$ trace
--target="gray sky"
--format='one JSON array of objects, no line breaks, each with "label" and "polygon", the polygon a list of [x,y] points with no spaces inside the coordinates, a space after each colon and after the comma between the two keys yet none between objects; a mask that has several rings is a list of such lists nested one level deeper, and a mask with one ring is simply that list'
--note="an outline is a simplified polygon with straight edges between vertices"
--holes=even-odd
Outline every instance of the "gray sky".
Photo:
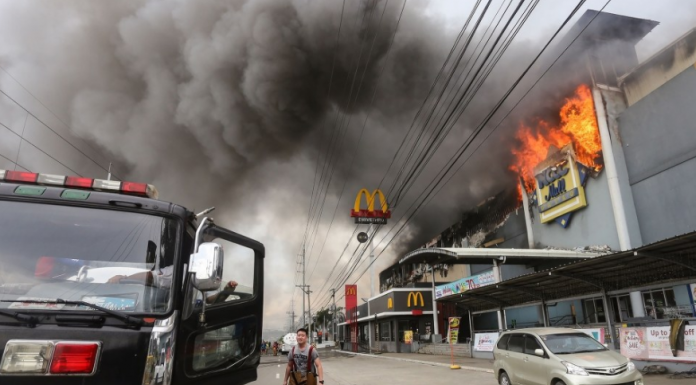
[{"label": "gray sky", "polygon": [[[0,63],[72,127],[73,134],[101,148],[121,165],[126,177],[156,184],[164,198],[197,210],[217,205],[216,221],[264,243],[267,249],[265,327],[271,329],[286,328],[291,297],[300,300],[295,284],[295,264],[305,229],[309,199],[324,128],[332,124],[337,104],[351,121],[344,149],[336,154],[340,159],[307,265],[316,306],[325,293],[318,293],[334,264],[343,267],[350,255],[337,262],[353,228],[349,214],[357,189],[378,184],[403,134],[474,2],[473,0],[409,1],[382,78],[375,63],[367,73],[367,84],[380,84],[374,105],[365,97],[345,108],[341,91],[359,54],[361,3],[348,0],[333,89],[326,97],[341,0],[276,0],[187,2],[174,0],[107,2],[81,1],[65,2],[0,0]],[[636,46],[642,60],[696,25],[696,0],[613,0],[604,11],[659,21],[660,25]],[[398,245],[435,236],[454,221],[458,210],[470,207],[496,190],[496,179],[482,177],[467,183],[455,179],[432,205],[451,209],[449,214],[419,219],[419,224],[405,231]],[[577,2],[571,1],[543,0],[516,40],[531,50],[540,48]],[[389,1],[383,31],[393,31],[401,1]],[[377,273],[400,256],[398,249],[388,249],[376,262]],[[384,32],[378,40],[375,51],[385,57],[389,34]],[[358,281],[359,297],[369,297],[367,274]],[[358,147],[359,123],[369,114],[368,125]],[[589,0],[582,11],[601,8],[605,1]],[[442,152],[452,151],[461,140],[455,135]],[[465,132],[468,123],[463,123],[455,134]],[[328,226],[336,206],[336,215],[329,232]],[[357,246],[353,240],[348,247],[349,253]],[[295,312],[301,311],[301,303],[296,301]]]}]

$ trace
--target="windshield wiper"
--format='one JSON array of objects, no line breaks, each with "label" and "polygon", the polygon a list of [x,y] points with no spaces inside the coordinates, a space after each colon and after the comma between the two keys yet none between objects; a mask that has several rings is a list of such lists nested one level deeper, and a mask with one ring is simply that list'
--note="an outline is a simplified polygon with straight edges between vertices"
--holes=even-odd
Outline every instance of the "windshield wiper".
[{"label": "windshield wiper", "polygon": [[0,314],[10,317],[22,322],[28,326],[33,328],[39,321],[37,317],[32,316],[20,313],[4,310],[0,310]]},{"label": "windshield wiper", "polygon": [[122,321],[133,328],[139,328],[146,323],[140,318],[130,316],[122,312],[113,310],[87,302],[78,300],[67,300],[58,298],[54,300],[2,300],[1,302],[9,302],[47,304],[57,304],[78,305],[88,307],[102,312]]}]

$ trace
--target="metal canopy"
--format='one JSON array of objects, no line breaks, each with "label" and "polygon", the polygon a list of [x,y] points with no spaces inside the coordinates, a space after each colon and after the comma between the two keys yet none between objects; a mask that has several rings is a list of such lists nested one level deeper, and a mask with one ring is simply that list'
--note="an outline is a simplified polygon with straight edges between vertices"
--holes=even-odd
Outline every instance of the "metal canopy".
[{"label": "metal canopy", "polygon": [[576,260],[594,258],[600,255],[599,253],[548,249],[519,249],[497,248],[428,248],[424,249],[418,249],[409,253],[399,260],[399,264],[439,264],[443,263],[452,264],[478,264],[489,263],[494,259],[509,264],[521,264],[528,265],[543,262]]},{"label": "metal canopy", "polygon": [[540,295],[547,302],[580,296],[598,294],[605,290],[610,292],[694,279],[696,280],[696,231],[632,250],[607,255],[572,263],[555,268],[510,279],[500,283],[471,290],[441,299],[439,301],[453,302],[472,311],[496,310],[500,308],[499,304],[492,303],[491,299],[506,303],[512,307],[540,301]]}]

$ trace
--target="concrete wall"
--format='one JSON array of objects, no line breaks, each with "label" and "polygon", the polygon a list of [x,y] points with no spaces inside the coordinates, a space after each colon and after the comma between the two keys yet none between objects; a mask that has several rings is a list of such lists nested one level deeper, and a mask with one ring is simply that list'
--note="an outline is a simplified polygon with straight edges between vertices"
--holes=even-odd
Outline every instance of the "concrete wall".
[{"label": "concrete wall", "polygon": [[620,130],[631,185],[643,242],[649,243],[696,230],[696,207],[692,203],[696,186],[696,110],[694,102],[694,90],[696,90],[696,69],[692,66],[642,99],[622,113],[620,119]]},{"label": "concrete wall", "polygon": [[516,249],[525,248],[523,249],[529,248],[523,209],[521,206],[516,212],[512,212],[505,223],[495,231],[495,236],[491,236],[491,238],[505,238],[504,242],[500,243],[495,247],[504,248],[518,248]]},{"label": "concrete wall", "polygon": [[[65,175],[74,175],[106,179],[109,162],[103,151],[72,135],[69,128],[65,123],[68,117],[58,118],[37,99],[32,96],[18,83],[4,72],[0,72],[0,169],[38,172]],[[114,175],[112,179],[119,179],[118,165],[113,166]]]},{"label": "concrete wall", "polygon": [[696,28],[690,31],[670,45],[666,47],[652,57],[648,59],[632,72],[621,79],[621,87],[625,94],[628,105],[634,104],[680,74],[686,69],[696,63]]}]

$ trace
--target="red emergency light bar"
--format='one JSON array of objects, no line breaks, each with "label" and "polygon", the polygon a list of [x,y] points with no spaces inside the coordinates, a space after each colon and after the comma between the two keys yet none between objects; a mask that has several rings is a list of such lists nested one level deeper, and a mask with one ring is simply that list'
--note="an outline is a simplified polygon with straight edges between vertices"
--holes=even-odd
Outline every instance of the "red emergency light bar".
[{"label": "red emergency light bar", "polygon": [[118,193],[141,196],[156,199],[158,198],[158,192],[154,185],[142,183],[114,181],[71,176],[65,176],[17,171],[0,170],[0,181],[18,183],[26,183],[53,186],[60,186],[72,188],[76,188]]}]

